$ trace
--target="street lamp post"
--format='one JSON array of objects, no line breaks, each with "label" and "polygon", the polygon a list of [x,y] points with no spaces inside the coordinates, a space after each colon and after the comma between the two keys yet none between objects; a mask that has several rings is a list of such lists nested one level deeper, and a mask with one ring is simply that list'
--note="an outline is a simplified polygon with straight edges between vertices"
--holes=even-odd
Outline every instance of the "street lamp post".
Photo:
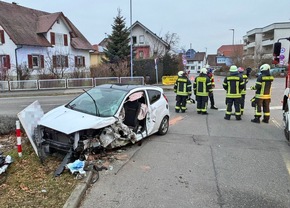
[{"label": "street lamp post", "polygon": [[234,35],[235,29],[229,29],[232,30],[233,34],[232,43],[233,46],[234,44]]},{"label": "street lamp post", "polygon": [[132,32],[132,0],[130,0],[130,67],[131,77],[133,77],[133,47]]}]

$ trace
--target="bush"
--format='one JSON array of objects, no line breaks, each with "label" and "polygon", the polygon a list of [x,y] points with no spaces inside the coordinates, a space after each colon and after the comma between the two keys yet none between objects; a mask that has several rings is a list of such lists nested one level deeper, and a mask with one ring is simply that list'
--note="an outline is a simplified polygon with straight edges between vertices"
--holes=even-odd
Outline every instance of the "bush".
[{"label": "bush", "polygon": [[15,132],[16,126],[16,122],[17,118],[15,117],[4,116],[0,116],[0,135],[3,135],[8,134],[14,132]]}]

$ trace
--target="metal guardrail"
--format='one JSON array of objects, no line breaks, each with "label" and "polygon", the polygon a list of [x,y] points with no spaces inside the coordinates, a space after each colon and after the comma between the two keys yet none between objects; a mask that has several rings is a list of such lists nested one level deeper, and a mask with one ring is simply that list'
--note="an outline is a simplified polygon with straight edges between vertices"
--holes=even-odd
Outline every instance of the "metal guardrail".
[{"label": "metal guardrail", "polygon": [[131,84],[144,85],[144,77],[102,77],[98,78],[78,78],[56,79],[33,80],[2,81],[0,81],[0,91],[11,91],[32,90],[55,89],[81,88],[83,88],[88,87],[88,88],[103,84]]}]

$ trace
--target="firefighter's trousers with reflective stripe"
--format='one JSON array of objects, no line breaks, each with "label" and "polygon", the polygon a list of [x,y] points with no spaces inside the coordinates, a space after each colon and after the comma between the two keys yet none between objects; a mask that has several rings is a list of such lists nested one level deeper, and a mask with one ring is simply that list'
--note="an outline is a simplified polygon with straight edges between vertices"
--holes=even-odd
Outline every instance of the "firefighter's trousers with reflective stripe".
[{"label": "firefighter's trousers with reflective stripe", "polygon": [[241,112],[243,115],[245,103],[245,96],[247,95],[243,94],[241,96]]},{"label": "firefighter's trousers with reflective stripe", "polygon": [[262,99],[256,98],[255,103],[256,101],[255,112],[255,117],[256,117],[260,118],[262,115],[262,107],[263,109],[264,119],[267,120],[269,120],[270,116],[270,105],[271,99]]},{"label": "firefighter's trousers with reflective stripe", "polygon": [[208,98],[208,96],[196,96],[197,108],[197,112],[207,112]]},{"label": "firefighter's trousers with reflective stripe", "polygon": [[176,95],[176,103],[175,110],[177,111],[182,110],[180,111],[185,111],[187,109],[186,106],[186,100],[188,96],[186,96]]},{"label": "firefighter's trousers with reflective stripe", "polygon": [[241,114],[241,108],[240,106],[241,98],[226,98],[226,106],[227,104],[226,112],[226,116],[229,115],[231,115],[232,111],[232,106],[234,105],[235,110],[235,114],[236,116],[240,116]]}]

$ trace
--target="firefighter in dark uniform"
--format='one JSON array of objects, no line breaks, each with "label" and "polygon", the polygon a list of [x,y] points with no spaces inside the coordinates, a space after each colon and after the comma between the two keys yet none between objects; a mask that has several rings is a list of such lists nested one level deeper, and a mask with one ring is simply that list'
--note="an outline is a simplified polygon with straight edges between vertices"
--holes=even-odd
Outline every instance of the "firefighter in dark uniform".
[{"label": "firefighter in dark uniform", "polygon": [[186,75],[187,74],[183,71],[179,71],[178,73],[178,77],[175,83],[174,87],[174,91],[176,94],[176,101],[175,112],[179,113],[180,109],[183,114],[186,110],[186,102],[188,97],[189,99],[192,93],[192,84],[191,82]]},{"label": "firefighter in dark uniform", "polygon": [[251,120],[252,122],[256,123],[260,123],[260,119],[262,116],[262,107],[263,109],[263,118],[262,122],[267,123],[269,123],[270,113],[270,106],[271,98],[272,84],[274,77],[270,75],[270,65],[268,64],[263,64],[260,68],[261,73],[258,77],[254,86],[251,87],[252,90],[256,90],[255,97],[255,105],[256,103],[255,110],[255,118]]},{"label": "firefighter in dark uniform", "polygon": [[207,75],[207,70],[206,68],[202,68],[200,72],[199,76],[196,77],[194,82],[193,89],[194,93],[196,97],[197,107],[197,113],[200,114],[204,114],[204,115],[208,114],[207,111],[208,97],[210,92],[212,92],[212,84],[209,77]]},{"label": "firefighter in dark uniform", "polygon": [[[215,87],[215,83],[214,79],[213,70],[209,65],[206,65],[207,73],[207,74],[210,79],[212,85],[212,89],[216,88]],[[210,93],[209,91],[209,97],[211,106],[210,109],[218,110],[219,109],[215,106],[214,95],[212,90]]]},{"label": "firefighter in dark uniform", "polygon": [[244,86],[243,78],[239,75],[238,71],[237,66],[233,65],[230,68],[230,75],[226,76],[223,83],[223,87],[226,91],[226,105],[227,105],[226,109],[226,113],[224,119],[229,120],[231,116],[232,112],[232,107],[234,104],[235,110],[235,114],[236,120],[241,120],[241,111],[240,107],[241,99],[241,91],[243,90]]},{"label": "firefighter in dark uniform", "polygon": [[239,66],[238,71],[240,75],[243,79],[244,83],[244,88],[241,92],[241,115],[243,115],[244,111],[245,102],[246,90],[246,85],[248,82],[248,77],[244,72],[244,68],[240,67]]}]

